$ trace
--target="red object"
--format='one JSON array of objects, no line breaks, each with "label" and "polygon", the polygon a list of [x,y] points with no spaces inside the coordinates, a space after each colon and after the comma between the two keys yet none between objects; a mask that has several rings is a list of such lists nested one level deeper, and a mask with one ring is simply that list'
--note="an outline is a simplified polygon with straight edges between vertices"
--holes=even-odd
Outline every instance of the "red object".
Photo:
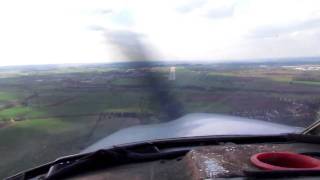
[{"label": "red object", "polygon": [[267,170],[320,170],[320,160],[313,158],[309,156],[299,154],[288,152],[267,152],[263,153],[259,153],[254,155],[252,155],[250,159],[253,164],[258,167]]}]

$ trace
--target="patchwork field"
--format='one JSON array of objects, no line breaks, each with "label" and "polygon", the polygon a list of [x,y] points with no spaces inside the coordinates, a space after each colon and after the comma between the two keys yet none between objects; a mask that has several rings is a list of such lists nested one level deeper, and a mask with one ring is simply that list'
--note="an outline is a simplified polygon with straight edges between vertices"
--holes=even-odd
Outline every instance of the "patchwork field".
[{"label": "patchwork field", "polygon": [[141,66],[132,67],[124,66],[93,65],[87,66],[44,66],[1,68],[0,74],[0,178],[13,174],[17,172],[55,159],[60,156],[76,153],[98,140],[120,129],[134,125],[158,123],[171,120],[188,113],[197,112],[218,113],[245,117],[295,126],[305,127],[317,119],[320,105],[320,71],[303,69],[292,66],[286,66],[274,65],[262,66],[246,64],[241,66],[223,65],[176,65],[176,80],[168,81],[169,66],[163,65],[145,67]]}]

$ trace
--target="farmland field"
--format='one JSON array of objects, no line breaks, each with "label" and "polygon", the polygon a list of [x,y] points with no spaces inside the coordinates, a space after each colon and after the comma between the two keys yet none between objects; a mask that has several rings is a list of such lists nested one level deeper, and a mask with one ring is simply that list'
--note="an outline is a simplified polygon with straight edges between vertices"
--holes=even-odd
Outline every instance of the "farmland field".
[{"label": "farmland field", "polygon": [[[199,112],[227,114],[295,126],[305,127],[317,119],[320,106],[320,70],[301,70],[294,66],[249,64],[239,65],[208,64],[204,65],[187,64],[181,65],[175,64],[171,65],[137,66],[133,67],[117,65],[47,66],[9,67],[0,69],[0,178],[13,174],[17,172],[55,159],[61,156],[76,153],[100,139],[120,129],[134,125],[159,123],[171,120],[188,113]],[[169,69],[172,65],[176,67],[176,80],[168,80]],[[303,67],[309,65],[303,63]]]}]

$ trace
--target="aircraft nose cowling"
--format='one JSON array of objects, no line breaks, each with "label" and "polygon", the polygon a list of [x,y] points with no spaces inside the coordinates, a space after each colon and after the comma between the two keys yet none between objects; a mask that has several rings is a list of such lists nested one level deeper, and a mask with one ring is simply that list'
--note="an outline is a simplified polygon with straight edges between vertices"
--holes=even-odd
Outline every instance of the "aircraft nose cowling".
[{"label": "aircraft nose cowling", "polygon": [[292,133],[298,133],[302,131],[303,127],[296,127],[263,121],[232,116],[214,114],[200,113],[193,113],[172,121],[164,123],[147,125],[140,125],[127,128],[118,131],[100,140],[81,152],[91,152],[102,148],[106,148],[121,144],[160,139],[201,136],[216,135],[272,135]]}]

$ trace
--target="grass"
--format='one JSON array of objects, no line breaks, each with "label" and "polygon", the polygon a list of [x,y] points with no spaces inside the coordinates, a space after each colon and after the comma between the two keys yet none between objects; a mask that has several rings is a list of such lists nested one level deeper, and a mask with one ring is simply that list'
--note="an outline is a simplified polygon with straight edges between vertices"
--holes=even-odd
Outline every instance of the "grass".
[{"label": "grass", "polygon": [[0,171],[0,175],[1,179],[5,176],[30,167],[53,159],[62,154],[63,150],[56,146],[64,147],[67,152],[69,151],[70,147],[62,145],[69,141],[79,134],[81,135],[81,132],[75,133],[74,130],[77,126],[60,119],[48,118],[50,119],[32,119],[15,123],[5,128],[2,128],[0,132],[0,142],[1,146],[0,151],[1,156]]},{"label": "grass", "polygon": [[27,120],[19,122],[16,122],[15,126],[16,128],[20,128],[31,129],[35,131],[41,131],[50,134],[58,134],[65,130],[70,130],[71,126],[71,124],[66,121],[63,121],[59,119],[53,118],[48,118],[46,119],[35,119]]},{"label": "grass", "polygon": [[142,80],[144,79],[133,78],[118,78],[114,80],[110,83],[113,85],[145,85],[146,83],[146,82]]},{"label": "grass", "polygon": [[269,78],[274,81],[288,83],[292,81],[292,77],[280,76],[273,76]]},{"label": "grass", "polygon": [[0,129],[0,152],[1,156],[0,167],[0,178],[16,173],[19,171],[51,161],[61,156],[80,152],[82,149],[90,145],[98,140],[119,129],[124,128],[130,125],[130,121],[126,121],[121,119],[111,119],[107,121],[101,121],[98,127],[95,131],[92,137],[88,137],[88,135],[94,125],[97,117],[87,117],[83,118],[61,118],[33,119],[17,122],[7,127]]},{"label": "grass", "polygon": [[6,101],[13,100],[17,98],[15,94],[7,92],[1,92],[0,90],[0,103],[2,101]]},{"label": "grass", "polygon": [[0,111],[0,118],[4,119],[13,118],[19,116],[24,115],[28,113],[32,112],[31,108],[27,107],[23,107],[21,106],[19,107],[15,107],[7,109]]},{"label": "grass", "polygon": [[236,77],[237,75],[235,73],[229,72],[211,72],[207,74],[210,76],[223,76],[232,77]]},{"label": "grass", "polygon": [[46,115],[46,112],[43,112],[33,108],[24,106],[18,106],[16,107],[15,107],[7,109],[0,111],[0,119],[4,120],[8,120],[12,118],[18,118],[22,117],[29,118],[37,117]]},{"label": "grass", "polygon": [[311,85],[319,86],[320,84],[320,82],[318,81],[301,81],[293,80],[295,81],[290,81],[294,84],[298,84]]}]

